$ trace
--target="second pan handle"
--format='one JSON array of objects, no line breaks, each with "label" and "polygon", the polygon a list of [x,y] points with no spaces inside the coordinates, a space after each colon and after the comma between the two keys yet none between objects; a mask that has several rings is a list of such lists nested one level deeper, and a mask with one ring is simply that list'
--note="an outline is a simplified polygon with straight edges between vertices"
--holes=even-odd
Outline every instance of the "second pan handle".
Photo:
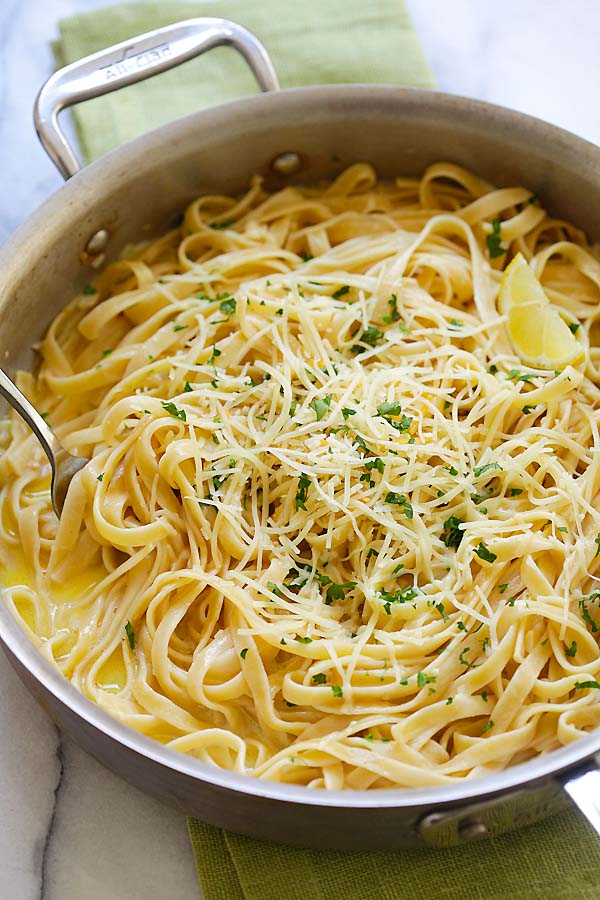
[{"label": "second pan handle", "polygon": [[279,83],[271,61],[264,47],[252,33],[238,24],[219,18],[193,18],[155,30],[115,45],[62,68],[52,75],[39,92],[34,109],[34,123],[42,145],[65,179],[69,178],[80,170],[81,165],[59,124],[58,115],[65,108],[139,82],[177,66],[217,46],[231,46],[243,56],[263,91],[279,90]]}]

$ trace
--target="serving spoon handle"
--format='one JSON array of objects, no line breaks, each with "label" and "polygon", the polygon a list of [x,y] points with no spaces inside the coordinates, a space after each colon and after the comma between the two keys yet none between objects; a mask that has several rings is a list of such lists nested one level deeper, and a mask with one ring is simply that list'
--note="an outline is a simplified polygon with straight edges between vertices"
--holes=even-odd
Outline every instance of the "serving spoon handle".
[{"label": "serving spoon handle", "polygon": [[86,465],[89,459],[82,457],[75,457],[65,449],[45,420],[2,369],[0,369],[0,394],[24,420],[38,439],[50,463],[52,471],[51,486],[51,495],[53,507],[58,518],[61,514],[69,485],[74,475]]}]

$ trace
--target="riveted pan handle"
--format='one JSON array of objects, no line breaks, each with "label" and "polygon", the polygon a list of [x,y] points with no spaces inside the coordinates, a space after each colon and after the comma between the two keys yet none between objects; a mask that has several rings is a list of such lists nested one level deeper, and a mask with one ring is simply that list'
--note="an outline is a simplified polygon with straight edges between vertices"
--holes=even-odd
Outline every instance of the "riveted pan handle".
[{"label": "riveted pan handle", "polygon": [[219,18],[194,18],[155,30],[123,42],[84,58],[59,70],[49,78],[39,93],[34,108],[34,123],[42,145],[65,179],[77,173],[81,165],[60,126],[58,116],[63,109],[141,81],[168,70],[217,46],[231,46],[243,56],[263,91],[277,90],[280,86],[270,59],[264,47],[252,33],[238,24]]}]

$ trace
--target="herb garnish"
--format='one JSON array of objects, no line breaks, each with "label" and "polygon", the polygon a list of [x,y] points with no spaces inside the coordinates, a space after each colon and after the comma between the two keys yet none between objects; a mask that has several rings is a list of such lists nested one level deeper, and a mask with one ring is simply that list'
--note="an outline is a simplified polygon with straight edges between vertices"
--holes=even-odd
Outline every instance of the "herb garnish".
[{"label": "herb garnish", "polygon": [[[374,348],[378,343],[378,342],[384,338],[384,334],[375,325],[371,325],[363,331],[358,340],[362,343]],[[351,351],[354,353],[361,353],[365,352],[365,348],[360,346],[360,342],[351,346]]]},{"label": "herb garnish", "polygon": [[295,499],[296,510],[302,509],[302,510],[306,511],[306,502],[309,489],[311,485],[311,479],[306,474],[302,473],[299,477],[298,482],[298,488]]},{"label": "herb garnish", "polygon": [[314,675],[313,674],[312,679],[313,683],[318,684],[325,684],[327,680],[327,676],[323,673],[318,673]]},{"label": "herb garnish", "polygon": [[459,528],[465,521],[453,515],[448,518],[444,523],[444,531],[443,540],[446,547],[453,547],[458,548],[464,536],[464,531]]},{"label": "herb garnish", "polygon": [[124,627],[131,651],[135,649],[135,636],[133,627],[128,619]]},{"label": "herb garnish", "polygon": [[319,399],[315,398],[309,405],[316,413],[317,422],[323,419],[329,409],[331,402],[332,394],[328,394],[324,399]]},{"label": "herb garnish", "polygon": [[228,219],[218,223],[210,223],[209,227],[214,230],[222,230],[230,228],[235,222],[235,219]]},{"label": "herb garnish", "polygon": [[478,667],[478,664],[470,663],[472,662],[467,661],[464,657],[466,653],[470,652],[470,648],[468,647],[463,649],[463,650],[459,656],[459,662],[467,668],[469,669],[473,668]]},{"label": "herb garnish", "polygon": [[577,643],[573,640],[570,646],[565,648],[565,653],[569,658],[574,658],[577,652]]},{"label": "herb garnish", "polygon": [[487,471],[495,469],[502,471],[502,466],[496,462],[492,462],[484,465],[475,467],[473,471],[475,477],[479,477],[479,476]]},{"label": "herb garnish", "polygon": [[331,295],[332,299],[338,299],[350,292],[350,288],[348,285],[344,285],[338,289]]},{"label": "herb garnish", "polygon": [[398,505],[402,507],[405,514],[408,519],[413,519],[414,513],[413,508],[407,498],[402,495],[395,492],[387,492],[385,499],[386,503]]},{"label": "herb garnish", "polygon": [[173,402],[169,401],[163,401],[162,406],[170,415],[186,423],[186,414],[185,410],[177,407]]},{"label": "herb garnish", "polygon": [[400,315],[397,308],[397,296],[393,293],[390,298],[387,302],[390,309],[390,313],[383,316],[384,323],[389,324],[396,322],[400,319]]},{"label": "herb garnish", "polygon": [[332,685],[331,688],[332,694],[333,692],[334,697],[338,698],[338,699],[343,697],[343,688],[337,685]]},{"label": "herb garnish", "polygon": [[505,254],[507,250],[501,246],[501,223],[499,217],[494,217],[492,221],[492,232],[486,236],[486,242],[490,258],[496,258]]},{"label": "herb garnish", "polygon": [[225,317],[224,319],[215,321],[214,324],[218,324],[229,321],[236,311],[237,303],[236,298],[230,297],[221,302],[219,307],[220,311]]},{"label": "herb garnish", "polygon": [[497,555],[495,554],[486,547],[484,543],[480,541],[479,545],[475,550],[475,555],[481,559],[488,562],[493,563],[497,559]]},{"label": "herb garnish", "polygon": [[213,345],[213,351],[211,355],[207,360],[207,364],[210,365],[214,365],[217,357],[221,355],[221,351]]},{"label": "herb garnish", "polygon": [[600,628],[592,618],[587,608],[587,604],[588,602],[597,598],[598,593],[594,593],[578,601],[578,604],[580,608],[582,617],[590,626],[592,633],[599,632]]}]

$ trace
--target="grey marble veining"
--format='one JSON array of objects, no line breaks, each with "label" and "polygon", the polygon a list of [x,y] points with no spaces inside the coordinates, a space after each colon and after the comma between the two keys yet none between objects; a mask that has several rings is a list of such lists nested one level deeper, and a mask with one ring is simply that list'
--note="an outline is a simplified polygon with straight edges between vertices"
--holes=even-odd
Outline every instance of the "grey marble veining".
[{"label": "grey marble veining", "polygon": [[[143,795],[106,771],[68,742],[64,742],[0,656],[0,900],[185,900],[199,896],[191,852],[182,816]],[[501,5],[474,0],[406,0],[440,88],[510,106],[557,123],[593,141],[600,142],[600,108],[595,97],[600,81],[600,54],[596,51],[600,27],[600,5],[589,0],[504,0]],[[0,243],[62,182],[35,138],[31,117],[34,96],[52,66],[48,42],[55,36],[57,19],[102,5],[106,0],[0,0]]]}]

